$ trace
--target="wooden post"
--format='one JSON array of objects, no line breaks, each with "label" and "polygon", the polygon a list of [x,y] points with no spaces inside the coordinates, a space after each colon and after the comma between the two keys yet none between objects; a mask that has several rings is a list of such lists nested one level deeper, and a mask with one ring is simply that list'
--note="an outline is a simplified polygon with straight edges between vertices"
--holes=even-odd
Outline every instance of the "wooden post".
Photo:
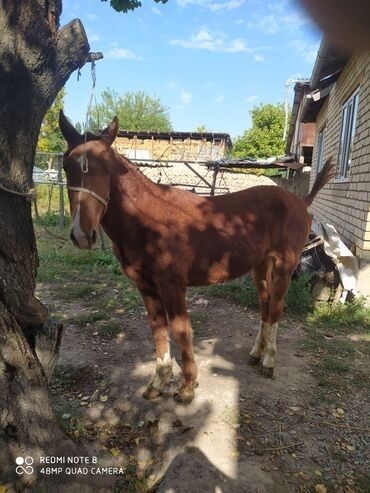
[{"label": "wooden post", "polygon": [[106,248],[104,238],[104,234],[102,229],[100,225],[99,227],[100,244],[100,249],[104,252],[106,252]]},{"label": "wooden post", "polygon": [[214,167],[213,174],[213,178],[212,182],[210,195],[213,196],[214,196],[215,192],[216,184],[217,177],[219,172],[219,164],[215,164]]},{"label": "wooden post", "polygon": [[62,161],[61,156],[57,155],[57,164],[59,191],[59,221],[58,225],[60,231],[64,229],[64,189],[62,171]]}]

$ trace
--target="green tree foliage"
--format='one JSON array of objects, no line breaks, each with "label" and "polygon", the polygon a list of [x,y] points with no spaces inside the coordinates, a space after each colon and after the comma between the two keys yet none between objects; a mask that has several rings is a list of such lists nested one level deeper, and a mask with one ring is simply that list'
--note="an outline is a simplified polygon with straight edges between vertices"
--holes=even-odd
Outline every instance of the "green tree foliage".
[{"label": "green tree foliage", "polygon": [[273,156],[279,156],[284,154],[285,144],[283,140],[283,135],[285,115],[284,104],[262,104],[254,107],[251,111],[252,125],[250,129],[246,130],[242,136],[236,138],[233,147],[233,156],[240,158],[267,158]]},{"label": "green tree foliage", "polygon": [[[118,12],[123,12],[125,13],[131,10],[131,11],[136,9],[137,8],[142,6],[142,5],[141,1],[137,0],[110,0],[110,4],[112,8]],[[165,3],[169,0],[155,0],[156,3]],[[102,0],[104,2],[109,0]]]},{"label": "green tree foliage", "polygon": [[65,89],[63,88],[58,94],[53,104],[47,112],[42,123],[40,131],[39,138],[37,145],[37,151],[55,153],[63,152],[65,148],[65,143],[59,129],[58,120],[59,110],[64,108]]},{"label": "green tree foliage", "polygon": [[208,131],[205,125],[200,125],[196,128],[196,132],[203,133],[209,132]]},{"label": "green tree foliage", "polygon": [[128,92],[121,96],[113,90],[108,88],[101,93],[101,103],[92,109],[88,129],[95,132],[100,129],[109,124],[116,115],[118,116],[120,129],[143,131],[170,131],[172,127],[167,108],[161,102],[159,98],[147,95],[144,91]]}]

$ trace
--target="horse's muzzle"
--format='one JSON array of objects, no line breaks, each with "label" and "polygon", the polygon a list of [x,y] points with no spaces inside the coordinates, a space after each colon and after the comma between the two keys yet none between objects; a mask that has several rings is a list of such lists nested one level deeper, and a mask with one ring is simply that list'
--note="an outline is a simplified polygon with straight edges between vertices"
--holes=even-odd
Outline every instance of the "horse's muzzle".
[{"label": "horse's muzzle", "polygon": [[75,234],[74,228],[72,226],[70,233],[70,238],[73,243],[77,248],[82,249],[91,249],[96,242],[97,240],[97,233],[95,229],[93,229],[89,235],[81,230],[78,231],[78,234]]}]

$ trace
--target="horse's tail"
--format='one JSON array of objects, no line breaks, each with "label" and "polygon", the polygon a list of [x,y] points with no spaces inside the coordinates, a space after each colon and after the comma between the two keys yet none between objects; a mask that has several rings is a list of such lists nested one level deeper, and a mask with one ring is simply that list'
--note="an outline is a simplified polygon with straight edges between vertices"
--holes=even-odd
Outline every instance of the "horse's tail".
[{"label": "horse's tail", "polygon": [[307,208],[311,205],[318,192],[335,176],[334,167],[334,163],[333,165],[331,156],[326,162],[321,170],[318,174],[311,190],[309,194],[304,197],[303,200]]}]

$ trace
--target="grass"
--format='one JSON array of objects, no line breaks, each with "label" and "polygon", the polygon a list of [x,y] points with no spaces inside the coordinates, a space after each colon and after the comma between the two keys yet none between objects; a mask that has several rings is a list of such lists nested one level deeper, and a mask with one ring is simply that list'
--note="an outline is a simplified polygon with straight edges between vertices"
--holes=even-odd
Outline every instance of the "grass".
[{"label": "grass", "polygon": [[124,469],[124,477],[117,481],[114,487],[114,493],[145,493],[148,489],[148,480],[145,474],[140,474],[136,461],[133,460],[127,464]]},{"label": "grass", "polygon": [[71,323],[78,326],[82,326],[93,323],[98,321],[103,320],[107,317],[105,313],[100,311],[95,311],[97,312],[86,313],[78,315],[68,318],[69,323]]},{"label": "grass", "polygon": [[64,400],[55,406],[55,412],[60,426],[63,431],[73,439],[82,439],[88,435],[88,434],[83,422],[82,412],[77,401],[69,400]]},{"label": "grass", "polygon": [[[210,286],[206,291],[215,297],[230,300],[244,307],[255,309],[259,308],[258,295],[257,290],[251,276],[245,276],[234,281],[220,285]],[[300,279],[292,281],[288,290],[285,300],[286,310],[291,313],[302,315],[310,313],[313,308],[313,300],[310,291],[309,278],[303,275]]]},{"label": "grass", "polygon": [[55,369],[52,377],[51,384],[51,389],[56,388],[63,391],[69,391],[75,386],[75,382],[73,378],[71,370],[68,366],[62,366],[58,365]]},{"label": "grass", "polygon": [[37,279],[38,283],[45,283],[53,285],[52,295],[59,300],[63,300],[67,302],[79,302],[83,300],[84,306],[93,310],[88,313],[79,315],[69,320],[77,325],[81,325],[109,318],[114,310],[121,309],[128,314],[136,313],[138,309],[142,307],[141,297],[133,283],[122,274],[120,265],[110,250],[103,251],[99,248],[81,251],[75,248],[69,240],[67,227],[64,231],[60,231],[55,227],[51,226],[47,233],[39,222],[35,222],[35,227],[39,258],[39,265]]},{"label": "grass", "polygon": [[190,320],[194,335],[199,336],[197,337],[205,336],[207,333],[207,323],[208,317],[206,312],[191,312],[190,315]]},{"label": "grass", "polygon": [[84,298],[90,296],[95,293],[96,289],[94,285],[84,284],[79,284],[73,285],[68,285],[66,289],[59,293],[59,297],[65,300],[70,300]]},{"label": "grass", "polygon": [[237,279],[231,282],[223,284],[210,286],[206,290],[208,294],[216,298],[227,299],[245,307],[256,309],[258,308],[258,297],[257,290],[252,279],[248,276]]},{"label": "grass", "polygon": [[48,236],[45,232],[36,226],[40,263],[38,271],[38,282],[49,282],[75,279],[86,280],[99,278],[99,276],[93,276],[102,272],[108,273],[110,277],[118,278],[122,276],[120,267],[117,261],[111,252],[105,252],[98,249],[79,251],[66,239],[66,241],[56,241],[52,236]]},{"label": "grass", "polygon": [[[36,185],[37,203],[37,208],[40,215],[41,219],[43,219],[50,214],[57,215],[59,212],[60,205],[59,204],[59,188],[57,185],[39,184]],[[68,216],[69,212],[68,192],[64,186],[63,193],[64,191],[64,211],[66,216]]]},{"label": "grass", "polygon": [[352,302],[343,304],[323,304],[317,307],[308,317],[308,321],[311,326],[324,327],[345,333],[352,332],[357,329],[362,332],[370,332],[370,308],[366,306],[364,298],[356,298]]},{"label": "grass", "polygon": [[317,306],[308,316],[305,328],[306,336],[301,346],[315,358],[313,369],[320,386],[326,388],[329,392],[338,389],[346,390],[364,388],[370,385],[370,377],[368,372],[362,368],[368,368],[370,352],[370,336],[369,332],[370,310],[366,305],[364,299],[358,298],[349,303],[343,304],[332,304],[328,303]]},{"label": "grass", "polygon": [[113,320],[110,320],[102,325],[99,329],[98,331],[101,337],[108,338],[110,339],[115,337],[120,333],[122,332],[122,324]]},{"label": "grass", "polygon": [[349,364],[342,360],[330,354],[328,354],[323,357],[321,365],[322,365],[323,369],[330,372],[334,372],[340,374],[347,373],[350,369],[350,368]]}]

